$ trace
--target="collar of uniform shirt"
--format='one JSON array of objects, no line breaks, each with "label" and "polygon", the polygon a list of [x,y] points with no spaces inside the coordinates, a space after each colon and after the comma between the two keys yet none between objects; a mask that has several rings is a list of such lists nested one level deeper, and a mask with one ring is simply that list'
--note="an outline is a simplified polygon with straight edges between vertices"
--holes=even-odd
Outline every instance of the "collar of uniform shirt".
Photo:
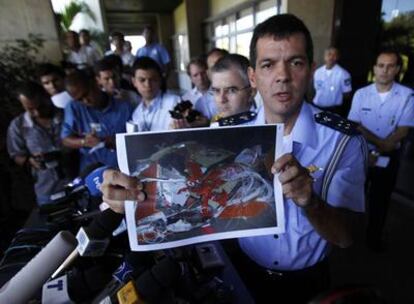
[{"label": "collar of uniform shirt", "polygon": [[317,145],[317,138],[315,129],[316,125],[314,118],[314,114],[311,108],[308,103],[304,101],[301,108],[300,112],[295,123],[291,133],[293,142],[297,142],[302,144],[307,145],[315,149]]},{"label": "collar of uniform shirt", "polygon": [[151,112],[156,110],[161,106],[162,94],[160,91],[156,96],[150,103],[147,107],[145,104],[145,102],[141,102],[140,105],[144,111]]}]

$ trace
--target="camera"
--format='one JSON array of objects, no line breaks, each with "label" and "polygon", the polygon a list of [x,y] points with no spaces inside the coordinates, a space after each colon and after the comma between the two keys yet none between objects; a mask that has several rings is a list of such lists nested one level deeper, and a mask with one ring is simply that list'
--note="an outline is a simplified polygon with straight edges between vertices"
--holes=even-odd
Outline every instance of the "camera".
[{"label": "camera", "polygon": [[176,105],[173,109],[173,110],[169,111],[172,118],[177,119],[186,119],[188,123],[192,123],[196,120],[197,116],[201,116],[201,113],[196,110],[193,109],[193,105],[190,101],[186,100],[182,101]]}]

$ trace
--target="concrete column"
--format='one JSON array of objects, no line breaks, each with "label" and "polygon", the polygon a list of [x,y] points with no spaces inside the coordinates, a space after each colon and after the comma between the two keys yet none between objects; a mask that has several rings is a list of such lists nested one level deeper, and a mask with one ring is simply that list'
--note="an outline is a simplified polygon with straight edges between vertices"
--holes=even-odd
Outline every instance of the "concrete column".
[{"label": "concrete column", "polygon": [[43,39],[45,40],[44,45],[38,56],[39,60],[44,60],[51,61],[56,63],[62,59],[62,55],[59,42],[56,26],[55,19],[50,1],[40,0],[0,0],[0,31],[0,48],[6,44],[12,42],[16,39],[27,39],[29,33],[37,34],[41,34]]}]

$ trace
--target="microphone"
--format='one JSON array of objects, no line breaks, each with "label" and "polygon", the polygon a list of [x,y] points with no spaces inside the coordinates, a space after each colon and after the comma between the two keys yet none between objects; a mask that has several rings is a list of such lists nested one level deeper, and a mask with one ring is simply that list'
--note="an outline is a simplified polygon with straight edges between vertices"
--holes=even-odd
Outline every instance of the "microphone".
[{"label": "microphone", "polygon": [[90,256],[94,257],[103,255],[109,243],[108,238],[119,225],[123,218],[123,214],[119,214],[110,209],[106,209],[106,210],[97,215],[90,225],[84,229],[82,226],[76,236],[78,243],[77,247],[66,259],[52,275],[52,279],[56,278],[59,274],[71,264],[79,255],[84,256]]},{"label": "microphone", "polygon": [[62,191],[51,195],[49,203],[44,205],[40,206],[39,211],[44,214],[48,214],[50,218],[59,219],[59,217],[67,218],[73,216],[74,209],[84,210],[99,203],[101,195],[100,187],[103,180],[103,173],[108,167],[98,163],[87,166],[80,175],[67,185],[65,187]]},{"label": "microphone", "polygon": [[10,280],[5,284],[3,286],[0,291],[0,303],[14,303],[12,304],[26,303],[40,290],[43,284],[47,281],[51,274],[62,262],[76,246],[76,239],[69,231],[62,231],[57,234],[43,249]]},{"label": "microphone", "polygon": [[[94,299],[93,304],[114,303],[128,304],[159,303],[174,303],[172,291],[172,287],[179,282],[184,271],[185,263],[178,262],[168,256],[164,256],[160,261],[148,269],[149,265],[139,261],[137,270],[131,264],[130,268],[126,267],[127,270],[123,269],[125,262],[121,264],[121,267],[116,271],[123,273],[121,281],[118,273],[118,279],[112,280],[102,292]],[[147,254],[142,256],[144,261],[149,258],[152,266],[153,262],[153,257]],[[140,255],[135,255],[132,259],[137,259]],[[128,255],[125,260],[128,262]],[[138,277],[134,282],[134,277]],[[112,276],[116,277],[117,273]]]},{"label": "microphone", "polygon": [[42,303],[47,304],[54,303],[52,304],[81,303],[90,302],[94,295],[104,288],[107,283],[111,278],[111,274],[101,265],[96,265],[84,270],[80,270],[76,268],[64,275],[48,282],[43,285],[42,296]]}]

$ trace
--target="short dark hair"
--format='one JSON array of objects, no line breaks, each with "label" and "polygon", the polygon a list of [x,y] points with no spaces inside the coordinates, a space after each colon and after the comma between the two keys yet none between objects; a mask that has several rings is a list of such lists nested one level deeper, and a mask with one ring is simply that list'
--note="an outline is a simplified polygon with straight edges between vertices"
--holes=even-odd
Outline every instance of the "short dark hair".
[{"label": "short dark hair", "polygon": [[380,55],[385,54],[387,54],[396,56],[397,60],[397,66],[402,67],[403,62],[401,57],[400,54],[397,49],[390,47],[385,47],[383,48],[382,48],[377,52],[374,63],[375,66]]},{"label": "short dark hair", "polygon": [[81,29],[79,32],[79,34],[85,34],[90,35],[90,34],[89,30],[85,29]]},{"label": "short dark hair", "polygon": [[39,64],[36,69],[36,75],[39,80],[40,80],[41,77],[49,75],[56,75],[62,78],[66,77],[64,72],[59,66],[49,63],[42,63],[44,64]]},{"label": "short dark hair", "polygon": [[104,58],[98,61],[94,64],[94,72],[95,76],[99,76],[99,73],[103,71],[111,71],[116,69],[116,66],[113,61],[107,59],[107,57]]},{"label": "short dark hair", "polygon": [[219,53],[223,56],[225,56],[229,54],[230,53],[226,50],[221,48],[216,48],[216,47],[212,49],[206,54],[206,58],[207,58],[213,54],[215,53]]},{"label": "short dark hair", "polygon": [[110,36],[112,40],[114,37],[120,37],[118,38],[124,39],[124,34],[118,31],[113,31],[115,32],[112,32]]},{"label": "short dark hair", "polygon": [[120,56],[115,54],[111,54],[111,55],[106,56],[105,55],[104,60],[110,63],[113,67],[117,67],[120,72],[122,73],[123,69],[123,64],[122,60]]},{"label": "short dark hair", "polygon": [[136,72],[136,71],[140,69],[143,70],[153,70],[157,71],[160,77],[163,78],[163,76],[161,68],[159,64],[153,59],[149,57],[144,56],[136,59],[132,67],[132,72],[134,76]]},{"label": "short dark hair", "polygon": [[73,87],[73,86],[77,87],[81,87],[89,89],[96,85],[96,81],[89,75],[83,71],[81,70],[77,70],[67,76],[65,80],[65,86],[68,87]]},{"label": "short dark hair", "polygon": [[306,26],[303,21],[294,15],[290,14],[279,14],[281,15],[276,15],[270,18],[256,26],[254,30],[250,45],[250,59],[251,65],[254,69],[256,67],[257,51],[257,43],[259,39],[268,36],[282,39],[287,38],[293,35],[301,32],[304,36],[306,44],[306,54],[310,66],[313,61],[313,44],[310,32]]},{"label": "short dark hair", "polygon": [[206,70],[208,69],[206,61],[206,57],[202,55],[202,56],[195,57],[191,59],[189,63],[187,64],[186,69],[188,75],[190,75],[190,67],[191,65],[195,65],[206,69]]},{"label": "short dark hair", "polygon": [[39,83],[32,81],[22,82],[16,89],[16,96],[23,95],[29,99],[34,101],[38,103],[43,103],[48,100],[50,101],[50,97],[46,90]]},{"label": "short dark hair", "polygon": [[249,61],[245,56],[238,54],[229,54],[219,59],[211,69],[211,73],[214,73],[226,71],[235,68],[239,71],[240,75],[247,84],[249,84],[248,71],[248,69],[250,65]]}]

